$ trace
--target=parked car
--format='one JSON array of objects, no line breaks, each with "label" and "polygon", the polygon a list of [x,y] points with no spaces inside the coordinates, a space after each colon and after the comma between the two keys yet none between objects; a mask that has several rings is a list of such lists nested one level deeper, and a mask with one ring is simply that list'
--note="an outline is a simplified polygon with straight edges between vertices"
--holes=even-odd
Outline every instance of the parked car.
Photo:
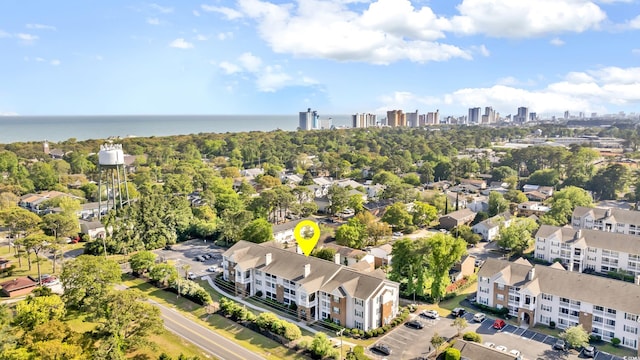
[{"label": "parked car", "polygon": [[188,272],[187,277],[189,280],[193,280],[197,278],[196,274],[192,272]]},{"label": "parked car", "polygon": [[201,256],[206,260],[206,259],[210,259],[211,257],[212,256],[208,254],[205,254]]},{"label": "parked car", "polygon": [[453,317],[460,317],[464,315],[466,311],[465,310],[464,308],[454,308],[451,314],[452,314]]},{"label": "parked car", "polygon": [[477,299],[477,296],[475,295],[471,296],[473,297],[468,298],[468,301],[472,303],[476,303]]},{"label": "parked car", "polygon": [[490,342],[486,342],[485,341],[484,346],[491,348],[495,348],[496,345],[494,343]]},{"label": "parked car", "polygon": [[219,269],[218,268],[217,266],[211,266],[206,269],[209,272],[215,272]]},{"label": "parked car", "polygon": [[498,345],[500,346],[496,346],[495,349],[502,352],[507,352],[507,347],[506,347],[502,345]]},{"label": "parked car", "polygon": [[196,256],[194,259],[195,261],[202,262],[205,260],[202,256]]},{"label": "parked car", "polygon": [[172,246],[170,245],[166,245],[164,248],[164,250],[172,250]]},{"label": "parked car", "polygon": [[416,320],[411,320],[404,324],[408,327],[418,329],[423,329],[424,327],[424,326],[420,321]]},{"label": "parked car", "polygon": [[392,351],[387,345],[383,344],[377,344],[373,346],[372,349],[384,355],[388,356],[392,354]]},{"label": "parked car", "polygon": [[519,350],[513,349],[509,351],[510,354],[516,356],[514,357],[518,357],[522,354],[521,353]]},{"label": "parked car", "polygon": [[496,319],[493,324],[492,326],[494,329],[501,330],[506,326],[506,322],[504,320],[500,319]]},{"label": "parked car", "polygon": [[560,339],[559,339],[554,343],[553,348],[553,349],[558,350],[566,351],[568,348],[567,344],[564,340]]},{"label": "parked car", "polygon": [[400,237],[404,235],[402,232],[393,232],[392,234],[393,236]]},{"label": "parked car", "polygon": [[485,320],[486,316],[484,313],[476,313],[473,318],[473,320],[477,322],[481,322]]},{"label": "parked car", "polygon": [[598,352],[595,346],[585,346],[582,351],[582,354],[584,357],[595,358]]},{"label": "parked car", "polygon": [[422,312],[422,315],[428,318],[434,319],[438,319],[439,317],[439,313],[435,310],[426,310]]},{"label": "parked car", "polygon": [[478,267],[482,266],[483,265],[485,261],[480,259],[476,259],[475,262],[475,266]]}]

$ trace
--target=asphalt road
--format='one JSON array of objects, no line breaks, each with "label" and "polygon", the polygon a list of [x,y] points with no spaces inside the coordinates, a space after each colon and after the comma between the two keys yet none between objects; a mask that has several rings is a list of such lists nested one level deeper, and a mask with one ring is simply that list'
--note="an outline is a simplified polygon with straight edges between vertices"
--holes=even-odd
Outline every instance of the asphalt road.
[{"label": "asphalt road", "polygon": [[157,303],[153,301],[150,302],[159,308],[161,312],[165,327],[170,331],[210,353],[221,360],[240,360],[244,359],[251,360],[264,360],[264,358],[254,353],[231,341],[206,327],[201,325],[196,322],[189,319],[180,313],[170,308]]}]

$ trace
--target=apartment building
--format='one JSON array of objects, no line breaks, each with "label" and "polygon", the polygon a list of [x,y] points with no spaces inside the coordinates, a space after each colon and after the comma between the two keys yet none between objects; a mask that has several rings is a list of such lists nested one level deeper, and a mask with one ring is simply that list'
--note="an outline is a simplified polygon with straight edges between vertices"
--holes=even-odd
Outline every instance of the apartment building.
[{"label": "apartment building", "polygon": [[592,208],[579,206],[573,211],[571,224],[574,228],[589,229],[633,235],[640,235],[640,211],[620,209],[616,208]]},{"label": "apartment building", "polygon": [[260,295],[264,298],[272,299],[286,305],[296,304],[299,319],[310,322],[329,319],[343,326],[365,330],[374,329],[389,323],[398,314],[399,300],[399,284],[388,280],[377,273],[364,273],[339,264],[339,258],[334,262],[306,256],[264,244],[257,244],[240,240],[223,254],[223,276],[225,280],[234,283],[236,294],[240,296],[253,296]]},{"label": "apartment building", "polygon": [[604,341],[609,341],[615,337],[621,340],[621,346],[638,350],[638,334],[640,307],[640,285],[582,273],[565,271],[558,263],[552,266],[534,265],[521,258],[513,262],[489,258],[478,272],[478,282],[477,301],[482,304],[498,308],[508,307],[510,315],[516,316],[520,325],[550,324],[553,320],[558,328],[565,328],[581,324],[588,333],[600,335]]},{"label": "apartment building", "polygon": [[546,225],[542,225],[535,236],[535,244],[534,257],[551,262],[559,258],[564,266],[570,271],[582,272],[588,269],[597,272],[606,273],[610,271],[624,270],[640,276],[640,237],[632,235],[617,233],[609,233],[597,230],[579,229],[573,229],[569,227],[561,227]]}]

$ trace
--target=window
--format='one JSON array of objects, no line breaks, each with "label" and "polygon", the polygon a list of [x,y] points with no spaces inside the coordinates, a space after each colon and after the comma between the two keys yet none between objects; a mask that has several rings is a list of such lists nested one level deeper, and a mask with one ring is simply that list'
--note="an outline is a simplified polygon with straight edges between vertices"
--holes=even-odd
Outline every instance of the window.
[{"label": "window", "polygon": [[498,291],[499,290],[504,290],[505,286],[502,284],[497,284]]},{"label": "window", "polygon": [[355,316],[358,317],[362,318],[364,316],[364,312],[363,311],[355,310]]},{"label": "window", "polygon": [[594,316],[593,318],[593,322],[596,323],[601,323],[599,324],[603,323],[603,318],[599,316]]},{"label": "window", "polygon": [[361,330],[365,329],[363,327],[363,323],[356,321],[355,322],[355,328]]},{"label": "window", "polygon": [[604,308],[603,307],[598,305],[594,305],[594,311],[600,311],[600,312],[604,311]]},{"label": "window", "polygon": [[615,326],[615,320],[607,319],[605,320],[605,324],[611,326]]},{"label": "window", "polygon": [[334,313],[339,314],[340,312],[340,308],[336,307],[332,307],[334,308],[332,309]]},{"label": "window", "polygon": [[561,297],[560,300],[561,303],[569,303],[570,301],[569,299]]},{"label": "window", "polygon": [[612,309],[608,308],[607,311],[608,315],[609,314],[615,315],[616,314],[616,310],[614,309]]},{"label": "window", "polygon": [[504,295],[502,294],[497,294],[497,300],[502,301],[504,301]]},{"label": "window", "polygon": [[624,325],[624,331],[629,333],[636,334],[638,333],[638,331],[637,327],[627,326],[629,325]]},{"label": "window", "polygon": [[569,309],[562,307],[560,307],[559,310],[560,313],[563,314],[569,314]]},{"label": "window", "polygon": [[541,315],[540,318],[540,322],[544,324],[549,324],[550,320],[551,322],[551,317]]},{"label": "window", "polygon": [[622,341],[624,345],[635,349],[637,346],[637,340],[633,339],[629,339],[625,337],[624,336]]},{"label": "window", "polygon": [[552,312],[552,307],[547,305],[542,304],[541,306],[541,310],[543,311]]},{"label": "window", "polygon": [[542,295],[542,299],[545,300],[551,301],[553,300],[553,296],[548,294],[543,293]]},{"label": "window", "polygon": [[355,305],[362,306],[364,306],[364,300],[359,299],[355,298],[354,301]]},{"label": "window", "polygon": [[262,274],[262,272],[258,270],[254,270],[256,276],[261,276]]},{"label": "window", "polygon": [[340,298],[338,296],[334,295],[333,296],[333,301],[336,302],[340,302]]},{"label": "window", "polygon": [[638,320],[638,316],[633,314],[627,313],[625,313],[625,319],[627,320],[636,321]]},{"label": "window", "polygon": [[255,280],[255,284],[259,286],[263,284],[262,283],[261,280]]}]

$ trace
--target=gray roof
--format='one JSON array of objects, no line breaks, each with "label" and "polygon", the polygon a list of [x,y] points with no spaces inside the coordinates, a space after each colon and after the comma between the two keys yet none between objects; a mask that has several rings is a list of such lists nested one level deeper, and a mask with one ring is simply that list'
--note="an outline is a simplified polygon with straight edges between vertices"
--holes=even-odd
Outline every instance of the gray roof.
[{"label": "gray roof", "polygon": [[460,220],[473,216],[475,217],[476,213],[475,213],[471,210],[467,208],[465,208],[460,210],[452,212],[448,214],[441,217],[442,218],[450,217],[456,220]]},{"label": "gray roof", "polygon": [[583,244],[591,248],[597,248],[632,254],[640,255],[640,237],[635,235],[631,235],[613,232],[609,232],[586,229],[576,230],[569,227],[560,227],[548,225],[542,225],[539,229],[535,236],[543,238],[548,238],[554,235],[561,241],[565,243],[569,243],[578,245]]},{"label": "gray roof", "polygon": [[278,233],[292,229],[294,229],[297,224],[304,220],[310,220],[315,221],[315,219],[311,217],[307,217],[307,218],[300,219],[287,222],[281,224],[273,225],[272,230],[274,234]]},{"label": "gray roof", "polygon": [[[589,213],[593,216],[594,220],[603,220],[608,219],[613,220],[618,223],[631,224],[636,224],[640,223],[640,211],[620,209],[621,208],[593,208],[577,206],[574,211],[573,214],[574,217],[583,217]],[[609,209],[611,212],[611,216],[607,217],[606,213]]]},{"label": "gray roof", "polygon": [[467,358],[471,360],[483,360],[487,359],[496,360],[513,360],[517,358],[514,355],[496,350],[474,342],[469,342],[461,339],[457,339],[453,345],[454,348],[460,350],[461,356]]},{"label": "gray roof", "polygon": [[[478,277],[493,277],[500,272],[506,284],[512,286],[527,287],[535,293],[538,291],[543,293],[589,303],[633,314],[640,314],[640,286],[633,283],[592,275],[568,271],[538,264],[534,266],[525,261],[510,262],[503,260],[488,258],[478,272]],[[535,271],[535,275],[532,281],[527,279],[527,274],[533,267]]]},{"label": "gray roof", "polygon": [[[330,293],[336,290],[349,293],[353,297],[361,299],[368,299],[379,288],[386,283],[398,286],[397,283],[355,270],[333,262],[313,257],[309,257],[264,244],[257,244],[241,240],[225,252],[223,256],[238,264],[243,270],[254,268],[300,284],[308,293],[315,292],[319,290]],[[309,263],[311,271],[308,277],[304,278],[304,267]],[[265,265],[265,258],[267,253],[272,253],[272,260],[269,265]]]},{"label": "gray roof", "polygon": [[489,229],[500,226],[503,222],[511,219],[511,215],[509,211],[507,211],[492,217],[481,222],[477,225],[481,224],[483,225],[488,229]]}]

